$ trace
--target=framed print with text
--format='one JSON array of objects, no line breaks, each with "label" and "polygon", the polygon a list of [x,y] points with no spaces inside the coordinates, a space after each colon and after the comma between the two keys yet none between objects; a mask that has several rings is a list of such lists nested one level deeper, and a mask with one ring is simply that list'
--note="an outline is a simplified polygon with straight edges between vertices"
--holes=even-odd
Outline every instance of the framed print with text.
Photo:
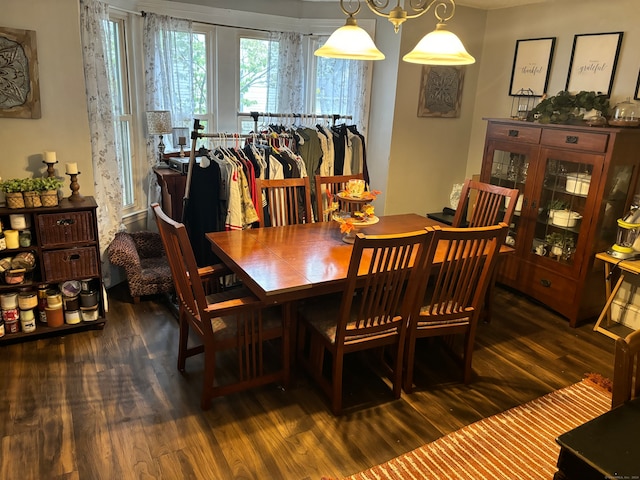
[{"label": "framed print with text", "polygon": [[634,99],[639,100],[640,100],[640,72],[639,72],[636,86]]},{"label": "framed print with text", "polygon": [[590,91],[610,95],[616,69],[619,52],[624,32],[610,32],[612,33],[588,34],[580,34],[575,36],[565,90],[571,92]]},{"label": "framed print with text", "polygon": [[514,57],[510,86],[509,95],[514,96],[518,95],[521,91],[532,91],[534,96],[542,96],[546,91],[550,73],[550,68],[554,51],[556,38],[550,37],[548,38],[542,38],[521,40],[517,40]]}]

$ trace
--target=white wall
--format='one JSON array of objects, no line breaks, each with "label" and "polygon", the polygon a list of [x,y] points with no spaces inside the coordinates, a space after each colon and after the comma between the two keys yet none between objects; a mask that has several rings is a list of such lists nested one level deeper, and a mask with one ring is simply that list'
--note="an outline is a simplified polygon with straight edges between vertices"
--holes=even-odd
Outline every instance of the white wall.
[{"label": "white wall", "polygon": [[575,34],[601,33],[622,31],[624,34],[611,96],[611,105],[634,95],[640,64],[640,6],[638,0],[565,0],[548,3],[489,11],[487,18],[486,32],[476,96],[466,174],[479,173],[484,146],[486,123],[482,118],[508,118],[511,112],[511,98],[508,94],[516,40],[545,37],[556,37],[556,44],[547,93],[552,96],[565,88],[574,38]]},{"label": "white wall", "polygon": [[65,185],[62,190],[65,197],[71,193],[64,168],[65,162],[76,162],[81,173],[78,178],[81,194],[90,196],[94,193],[89,132],[78,19],[79,12],[78,0],[1,0],[0,26],[36,31],[36,36],[42,117],[38,119],[20,119],[0,118],[0,144],[4,147],[0,159],[0,178],[22,178],[34,175],[41,176],[46,170],[41,152],[48,150],[57,151],[57,175],[65,178]]}]

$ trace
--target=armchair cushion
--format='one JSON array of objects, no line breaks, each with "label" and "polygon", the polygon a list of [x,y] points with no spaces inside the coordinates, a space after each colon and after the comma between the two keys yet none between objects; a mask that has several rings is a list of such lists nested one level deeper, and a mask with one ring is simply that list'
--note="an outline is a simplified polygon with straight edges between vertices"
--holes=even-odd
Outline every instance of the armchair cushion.
[{"label": "armchair cushion", "polygon": [[130,293],[136,303],[142,296],[173,292],[173,282],[170,269],[159,233],[144,231],[135,233],[121,232],[117,233],[108,248],[108,258],[113,265],[121,267],[125,270]]}]

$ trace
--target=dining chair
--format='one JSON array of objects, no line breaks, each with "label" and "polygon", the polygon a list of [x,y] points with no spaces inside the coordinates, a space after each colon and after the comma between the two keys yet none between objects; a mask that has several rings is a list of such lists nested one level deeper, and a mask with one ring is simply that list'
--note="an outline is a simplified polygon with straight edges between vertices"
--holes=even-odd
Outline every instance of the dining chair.
[{"label": "dining chair", "polygon": [[511,189],[474,180],[468,178],[464,183],[461,191],[460,198],[452,223],[452,227],[480,227],[494,225],[503,222],[509,225],[514,214],[519,193],[518,189]]},{"label": "dining chair", "polygon": [[[464,383],[469,383],[472,375],[472,356],[477,326],[486,290],[490,282],[500,248],[504,241],[509,227],[505,223],[487,227],[451,228],[429,227],[438,230],[437,256],[444,259],[435,272],[430,262],[422,265],[422,283],[419,288],[418,296],[424,300],[410,316],[405,351],[405,373],[403,389],[409,394],[413,389],[413,374],[418,340],[427,337],[446,337],[445,345],[462,363]],[[463,336],[462,354],[458,355],[454,339]]]},{"label": "dining chair", "polygon": [[[502,221],[510,226],[516,208],[519,190],[502,187],[470,179],[466,179],[461,190],[460,200],[452,222],[452,227],[481,227],[495,225]],[[491,317],[491,307],[493,303],[494,291],[497,275],[497,266],[489,285],[486,291],[486,300],[484,306],[483,321],[489,324]],[[467,214],[471,208],[471,215]]]},{"label": "dining chair", "polygon": [[[349,180],[354,179],[364,180],[364,175],[361,173],[357,174],[347,175],[323,176],[315,175],[316,215],[316,221],[331,221],[327,211],[330,206],[327,192],[334,196],[341,191],[345,191]],[[350,212],[358,210],[362,203],[353,203],[343,202],[343,209]]]},{"label": "dining chair", "polygon": [[262,192],[263,205],[256,207],[261,227],[272,226],[280,226],[312,222],[312,213],[309,176],[304,178],[266,179],[255,179],[257,192]]},{"label": "dining chair", "polygon": [[[204,353],[204,367],[201,406],[203,410],[209,409],[213,398],[270,383],[281,382],[285,387],[289,384],[290,332],[288,317],[282,318],[278,307],[266,308],[263,302],[243,286],[206,295],[204,281],[217,274],[216,268],[198,266],[184,225],[173,220],[164,213],[156,202],[152,206],[174,279],[179,307],[179,343],[177,369],[184,373],[186,358]],[[199,345],[189,346],[190,331],[200,339]],[[224,356],[224,362],[217,363],[219,355],[227,351],[236,351],[233,355]],[[279,355],[272,355],[272,346],[280,351]],[[224,370],[217,365],[225,365]],[[223,267],[222,274],[227,273]]]},{"label": "dining chair", "polygon": [[622,405],[625,402],[640,396],[640,330],[636,330],[625,337],[620,337],[615,340],[614,367],[612,393],[612,408]]},{"label": "dining chair", "polygon": [[345,287],[337,298],[324,296],[304,303],[298,311],[297,357],[299,362],[329,397],[332,412],[338,416],[342,411],[342,398],[344,357],[354,352],[376,349],[379,353],[386,346],[387,357],[381,354],[377,356],[392,382],[394,398],[399,398],[401,391],[403,351],[409,311],[415,307],[417,289],[421,282],[420,269],[412,268],[413,262],[424,263],[432,233],[425,231],[393,235],[366,236],[360,232],[356,235],[348,269]]}]

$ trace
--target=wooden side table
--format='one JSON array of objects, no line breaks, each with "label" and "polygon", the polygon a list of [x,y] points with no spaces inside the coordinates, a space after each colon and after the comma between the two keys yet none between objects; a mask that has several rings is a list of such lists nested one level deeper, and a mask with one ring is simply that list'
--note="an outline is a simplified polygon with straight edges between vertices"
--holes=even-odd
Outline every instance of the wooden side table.
[{"label": "wooden side table", "polygon": [[622,260],[612,256],[605,252],[596,253],[596,258],[604,262],[605,290],[607,300],[603,309],[593,329],[614,339],[620,337],[624,337],[633,331],[633,329],[617,321],[612,316],[611,311],[612,305],[624,283],[630,283],[631,288],[635,288],[633,284],[640,282],[640,260]]},{"label": "wooden side table", "polygon": [[183,202],[186,184],[186,176],[172,169],[154,167],[154,171],[157,177],[158,184],[161,188],[162,196],[162,209],[167,215],[178,222],[182,222],[182,216]]},{"label": "wooden side table", "polygon": [[626,403],[604,414],[559,436],[556,441],[561,447],[557,463],[558,471],[554,476],[554,480],[591,480],[614,479],[636,479],[640,477],[640,464],[637,460],[640,456],[640,444],[637,440],[637,433],[640,428],[640,398]]}]

